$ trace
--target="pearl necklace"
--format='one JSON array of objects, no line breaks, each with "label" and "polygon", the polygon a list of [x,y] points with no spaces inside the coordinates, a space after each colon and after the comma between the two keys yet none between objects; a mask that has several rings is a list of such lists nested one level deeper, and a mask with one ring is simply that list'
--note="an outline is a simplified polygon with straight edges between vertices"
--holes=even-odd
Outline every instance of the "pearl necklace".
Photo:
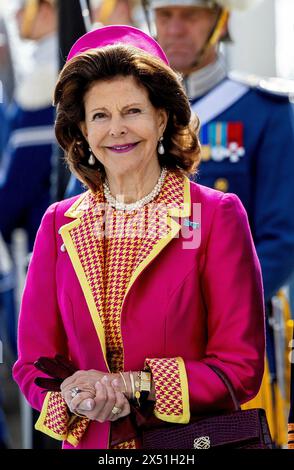
[{"label": "pearl necklace", "polygon": [[159,194],[161,190],[167,173],[167,168],[163,167],[159,178],[157,183],[153,189],[149,194],[145,196],[141,199],[133,203],[126,204],[117,200],[116,198],[111,195],[109,184],[107,180],[103,183],[104,193],[106,200],[110,205],[118,210],[128,211],[132,211],[137,210],[141,208],[153,200]]}]

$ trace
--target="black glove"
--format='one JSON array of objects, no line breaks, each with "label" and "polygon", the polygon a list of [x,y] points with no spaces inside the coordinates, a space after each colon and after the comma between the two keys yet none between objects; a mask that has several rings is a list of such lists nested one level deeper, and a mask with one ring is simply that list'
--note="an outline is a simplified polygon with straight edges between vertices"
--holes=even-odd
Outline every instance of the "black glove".
[{"label": "black glove", "polygon": [[43,372],[52,378],[37,377],[34,382],[38,386],[46,391],[60,391],[60,386],[63,381],[68,377],[74,374],[77,370],[73,363],[62,355],[56,354],[55,358],[45,357],[40,357],[34,364],[35,367]]}]

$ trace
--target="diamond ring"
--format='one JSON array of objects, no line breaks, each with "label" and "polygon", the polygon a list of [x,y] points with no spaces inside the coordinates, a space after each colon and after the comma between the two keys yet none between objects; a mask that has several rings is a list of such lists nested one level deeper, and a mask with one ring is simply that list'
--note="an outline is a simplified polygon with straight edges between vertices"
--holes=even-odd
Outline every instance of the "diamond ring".
[{"label": "diamond ring", "polygon": [[122,411],[122,409],[118,407],[114,406],[111,412],[115,415],[118,414],[120,414]]},{"label": "diamond ring", "polygon": [[83,391],[77,387],[73,387],[75,388],[70,389],[71,394],[71,398],[73,398],[79,393]]}]

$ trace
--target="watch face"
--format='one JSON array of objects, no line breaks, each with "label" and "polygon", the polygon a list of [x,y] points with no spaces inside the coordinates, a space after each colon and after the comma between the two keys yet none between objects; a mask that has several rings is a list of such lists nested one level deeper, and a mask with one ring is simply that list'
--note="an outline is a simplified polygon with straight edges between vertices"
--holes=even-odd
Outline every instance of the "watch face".
[{"label": "watch face", "polygon": [[141,371],[140,378],[141,378],[140,389],[141,391],[145,391],[150,392],[151,388],[151,373],[149,372]]}]

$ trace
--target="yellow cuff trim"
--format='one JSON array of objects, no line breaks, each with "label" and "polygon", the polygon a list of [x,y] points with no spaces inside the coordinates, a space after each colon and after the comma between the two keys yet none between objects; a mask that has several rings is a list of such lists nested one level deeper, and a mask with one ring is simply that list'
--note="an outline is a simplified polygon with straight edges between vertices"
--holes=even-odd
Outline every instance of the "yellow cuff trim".
[{"label": "yellow cuff trim", "polygon": [[[76,447],[83,435],[89,423],[89,420],[80,418],[74,415],[71,416],[64,410],[67,409],[65,402],[63,404],[60,396],[60,403],[57,404],[60,408],[56,408],[56,413],[55,413],[54,404],[56,407],[56,399],[57,403],[59,399],[58,392],[47,392],[40,415],[35,425],[35,429],[42,432],[50,437],[60,441],[68,441],[72,446]],[[52,414],[52,407],[54,410],[54,415],[56,414],[56,419],[59,423],[58,424],[64,426],[64,432],[57,432],[46,424],[51,409]],[[62,405],[64,405],[64,409],[61,409]],[[55,403],[52,405],[55,400]]]},{"label": "yellow cuff trim", "polygon": [[45,426],[45,421],[47,417],[48,409],[49,402],[51,395],[52,392],[48,392],[46,395],[40,415],[35,425],[35,429],[48,435],[48,436],[61,441],[66,439],[67,433],[59,434]]},{"label": "yellow cuff trim", "polygon": [[65,440],[70,444],[75,447],[77,447],[77,446],[79,442],[80,441],[71,434],[69,434]]},{"label": "yellow cuff trim", "polygon": [[183,423],[188,423],[190,420],[190,412],[189,391],[187,375],[184,361],[181,357],[178,357],[177,360],[179,365],[182,394],[183,410]]},{"label": "yellow cuff trim", "polygon": [[[181,403],[181,413],[169,412],[171,413],[163,413],[159,411],[155,407],[154,413],[157,418],[167,422],[182,424],[187,424],[190,420],[190,413],[189,396],[188,383],[185,365],[183,359],[180,357],[178,357],[173,359],[177,362],[178,370],[178,378],[180,383],[179,387]],[[159,370],[161,369],[164,363],[164,359],[158,359],[158,363],[156,364],[157,360],[155,359],[150,360],[146,359],[146,365],[151,369],[155,385],[155,389],[156,401],[158,400],[159,395],[161,395],[160,386],[156,387],[156,370],[158,365]],[[168,370],[168,363],[169,359],[166,359],[166,367]]]}]

